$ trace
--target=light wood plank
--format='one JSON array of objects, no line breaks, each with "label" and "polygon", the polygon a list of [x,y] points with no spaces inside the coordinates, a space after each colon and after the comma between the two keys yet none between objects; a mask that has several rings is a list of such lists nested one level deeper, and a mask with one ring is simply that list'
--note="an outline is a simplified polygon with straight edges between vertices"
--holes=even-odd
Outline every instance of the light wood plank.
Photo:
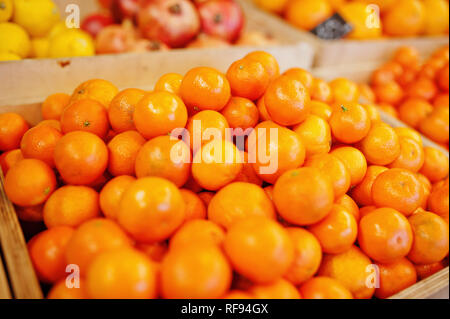
[{"label": "light wood plank", "polygon": [[11,295],[9,284],[7,279],[5,270],[3,266],[3,262],[1,256],[0,259],[0,299],[11,299],[12,296]]},{"label": "light wood plank", "polygon": [[14,297],[20,299],[38,299],[43,298],[43,294],[33,268],[28,252],[23,234],[16,214],[13,206],[7,197],[4,191],[3,184],[4,180],[2,172],[0,170],[0,240],[3,253],[5,259]]},{"label": "light wood plank", "polygon": [[439,292],[445,288],[449,286],[449,266],[441,271],[426,279],[421,281],[407,289],[392,297],[389,299],[425,299]]}]

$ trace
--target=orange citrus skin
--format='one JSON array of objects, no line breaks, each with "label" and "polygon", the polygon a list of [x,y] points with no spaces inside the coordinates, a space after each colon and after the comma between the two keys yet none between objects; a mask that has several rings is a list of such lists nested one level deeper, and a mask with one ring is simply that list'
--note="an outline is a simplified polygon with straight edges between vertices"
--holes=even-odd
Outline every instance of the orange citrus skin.
[{"label": "orange citrus skin", "polygon": [[300,286],[300,291],[304,299],[354,299],[350,291],[338,281],[329,277],[318,276],[311,279],[306,282]]},{"label": "orange citrus skin", "polygon": [[19,148],[21,139],[22,137],[29,128],[29,125],[21,115],[14,113],[4,113],[0,115],[0,151],[7,151]]},{"label": "orange citrus skin", "polygon": [[387,264],[378,264],[380,272],[380,287],[376,289],[375,295],[377,298],[384,299],[388,298],[405,289],[415,284],[417,280],[417,274],[414,266],[407,258],[403,258],[395,262]]},{"label": "orange citrus skin", "polygon": [[288,270],[294,258],[294,248],[291,240],[286,230],[277,223],[269,219],[261,217],[252,217],[238,222],[231,227],[225,237],[224,248],[226,254],[230,260],[233,267],[237,272],[257,283],[270,283],[282,277]]},{"label": "orange citrus skin", "polygon": [[388,263],[396,261],[408,255],[411,249],[413,242],[413,235],[411,227],[407,219],[402,214],[395,210],[390,208],[380,208],[370,213],[361,219],[359,226],[358,241],[361,248],[368,256],[377,261],[383,263]]}]

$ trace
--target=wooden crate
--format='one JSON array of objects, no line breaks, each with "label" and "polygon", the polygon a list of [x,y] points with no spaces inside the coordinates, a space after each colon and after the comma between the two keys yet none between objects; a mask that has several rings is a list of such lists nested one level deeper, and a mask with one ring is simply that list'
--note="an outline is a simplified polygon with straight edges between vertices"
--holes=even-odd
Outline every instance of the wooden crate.
[{"label": "wooden crate", "polygon": [[[41,98],[55,92],[63,92],[70,93],[77,84],[92,78],[111,78],[118,73],[122,76],[116,78],[115,84],[121,89],[129,87],[134,87],[147,90],[153,87],[157,80],[165,73],[176,71],[183,74],[190,68],[198,66],[213,66],[221,71],[225,72],[230,64],[238,59],[242,58],[251,51],[264,50],[274,55],[278,60],[282,69],[294,66],[310,69],[313,63],[315,54],[314,47],[306,41],[299,41],[289,32],[285,32],[284,25],[280,28],[274,28],[264,20],[265,16],[260,14],[246,11],[246,29],[269,33],[281,44],[269,47],[249,47],[231,46],[227,48],[215,49],[179,49],[166,52],[131,53],[87,57],[48,59],[29,59],[21,61],[0,62],[0,105],[14,105],[40,102]],[[55,0],[61,9],[62,17],[66,15],[64,8],[69,4],[75,4],[79,5],[82,17],[97,10],[97,1],[89,0]],[[19,87],[21,92],[16,92]]]},{"label": "wooden crate", "polygon": [[321,40],[310,33],[299,29],[291,25],[280,17],[263,11],[255,6],[252,0],[240,0],[244,8],[253,15],[258,17],[257,21],[265,21],[265,23],[271,25],[274,30],[282,30],[291,41],[302,41],[307,42],[314,46],[316,50],[316,55],[314,65],[318,67],[329,66],[334,66],[340,64],[351,64],[357,62],[376,62],[385,61],[389,59],[398,47],[403,46],[412,46],[416,48],[423,57],[428,56],[437,49],[449,43],[449,36],[412,37],[414,38],[388,38],[376,40]]}]

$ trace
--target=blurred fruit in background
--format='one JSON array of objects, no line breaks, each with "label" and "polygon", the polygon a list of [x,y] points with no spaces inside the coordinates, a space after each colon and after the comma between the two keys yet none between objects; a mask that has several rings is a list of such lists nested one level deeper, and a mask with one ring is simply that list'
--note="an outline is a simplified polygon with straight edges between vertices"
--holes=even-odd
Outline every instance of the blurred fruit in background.
[{"label": "blurred fruit in background", "polygon": [[[241,6],[234,0],[98,0],[98,11],[90,13],[82,19],[80,29],[71,29],[67,27],[61,12],[53,0],[0,0],[0,62],[28,58],[53,58],[83,56],[89,56],[97,54],[113,54],[129,52],[144,52],[166,50],[174,48],[223,48],[231,45],[250,46],[262,46],[273,45],[277,43],[270,35],[257,31],[244,31],[245,17]],[[277,0],[279,8],[288,2]],[[266,6],[273,1],[266,1]]]},{"label": "blurred fruit in background", "polygon": [[449,4],[447,0],[276,0],[272,1],[264,0],[252,0],[256,5],[265,10],[280,15],[293,25],[305,31],[310,31],[336,13],[342,16],[346,22],[352,26],[354,30],[345,37],[351,39],[375,39],[383,36],[394,37],[406,37],[426,35],[428,36],[448,34],[449,28]]}]

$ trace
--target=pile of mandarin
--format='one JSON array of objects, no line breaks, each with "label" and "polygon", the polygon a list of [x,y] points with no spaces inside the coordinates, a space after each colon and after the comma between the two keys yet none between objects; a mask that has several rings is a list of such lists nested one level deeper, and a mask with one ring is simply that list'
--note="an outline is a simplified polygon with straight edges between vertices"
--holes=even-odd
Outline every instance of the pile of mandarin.
[{"label": "pile of mandarin", "polygon": [[409,125],[448,150],[449,146],[449,48],[446,46],[434,52],[428,60],[421,64],[417,50],[411,47],[402,47],[398,49],[391,61],[383,65],[372,74],[371,85],[377,101],[385,111]]},{"label": "pile of mandarin", "polygon": [[[47,298],[217,298],[312,299],[387,298],[444,268],[449,249],[448,205],[449,201],[449,162],[446,154],[431,147],[423,147],[420,134],[408,128],[393,128],[381,121],[375,106],[358,104],[362,89],[354,83],[342,78],[328,83],[301,69],[290,69],[281,75],[277,61],[267,52],[254,52],[232,64],[225,75],[208,67],[194,68],[185,75],[169,74],[162,76],[151,93],[132,88],[120,92],[106,80],[90,80],[77,87],[71,96],[60,94],[49,96],[42,106],[43,121],[31,129],[19,114],[0,114],[0,145],[5,193],[15,205],[19,219],[45,223],[47,229],[33,237],[28,244],[29,253],[40,282],[52,285]],[[185,128],[191,138],[194,134],[195,123],[201,123],[202,147],[191,149],[190,139],[177,140],[172,130]],[[236,146],[240,131],[235,130],[235,137],[225,134],[228,128],[253,129],[243,151]],[[264,170],[268,164],[258,156],[253,162],[250,155],[255,149],[277,160],[276,170]],[[80,271],[79,288],[70,288],[66,266]],[[208,137],[207,128],[224,133],[214,138]]]}]

